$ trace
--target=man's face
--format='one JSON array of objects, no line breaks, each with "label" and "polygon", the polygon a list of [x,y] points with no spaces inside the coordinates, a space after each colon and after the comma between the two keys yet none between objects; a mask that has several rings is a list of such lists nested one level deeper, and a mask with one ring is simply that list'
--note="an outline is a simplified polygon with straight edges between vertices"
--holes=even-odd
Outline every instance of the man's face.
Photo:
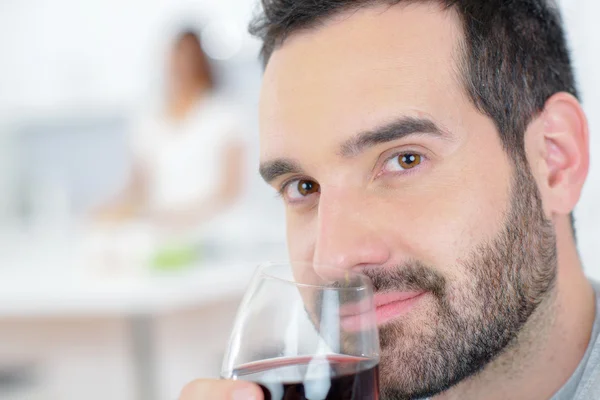
[{"label": "man's face", "polygon": [[[362,271],[374,280],[381,339],[381,375],[384,397],[408,398],[439,392],[479,370],[511,342],[552,285],[555,273],[554,251],[553,230],[542,214],[538,193],[525,162],[515,162],[504,149],[492,120],[478,112],[465,94],[457,60],[462,32],[456,16],[433,5],[413,4],[360,10],[338,16],[315,29],[294,34],[273,54],[265,73],[261,102],[261,158],[263,174],[283,196],[287,211],[288,244],[291,260],[310,263],[318,274],[325,275],[332,269],[342,268]],[[394,303],[394,299],[413,296],[412,300]]]}]

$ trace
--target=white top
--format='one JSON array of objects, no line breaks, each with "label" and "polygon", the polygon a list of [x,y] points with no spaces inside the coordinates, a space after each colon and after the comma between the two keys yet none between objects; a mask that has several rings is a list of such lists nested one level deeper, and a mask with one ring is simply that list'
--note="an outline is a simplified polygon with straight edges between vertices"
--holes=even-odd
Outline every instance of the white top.
[{"label": "white top", "polygon": [[222,174],[221,170],[223,151],[227,144],[240,140],[239,134],[241,130],[238,126],[238,116],[224,100],[211,96],[199,100],[183,121],[176,121],[169,118],[164,112],[150,113],[141,118],[135,123],[130,145],[135,158],[148,172],[148,208],[156,210],[173,209],[204,198],[214,191]]}]

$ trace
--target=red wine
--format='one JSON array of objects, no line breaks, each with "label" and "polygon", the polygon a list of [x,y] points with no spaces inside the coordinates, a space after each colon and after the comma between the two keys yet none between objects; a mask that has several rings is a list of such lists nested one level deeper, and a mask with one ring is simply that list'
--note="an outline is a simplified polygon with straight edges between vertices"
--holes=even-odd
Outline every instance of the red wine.
[{"label": "red wine", "polygon": [[307,357],[273,359],[247,364],[233,371],[233,378],[251,381],[258,383],[263,391],[266,400],[379,400],[378,366],[376,360],[361,358],[335,355],[321,358]]}]

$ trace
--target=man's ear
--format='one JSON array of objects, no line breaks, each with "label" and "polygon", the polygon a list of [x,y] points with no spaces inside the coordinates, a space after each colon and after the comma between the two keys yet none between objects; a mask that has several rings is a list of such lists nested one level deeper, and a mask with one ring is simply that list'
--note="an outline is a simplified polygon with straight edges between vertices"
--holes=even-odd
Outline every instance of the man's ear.
[{"label": "man's ear", "polygon": [[532,172],[538,184],[542,197],[545,211],[548,216],[570,214],[573,210],[578,201],[589,170],[589,135],[587,119],[581,105],[575,97],[567,93],[562,92],[554,95],[547,100],[543,111],[529,127],[525,135],[525,147]]}]

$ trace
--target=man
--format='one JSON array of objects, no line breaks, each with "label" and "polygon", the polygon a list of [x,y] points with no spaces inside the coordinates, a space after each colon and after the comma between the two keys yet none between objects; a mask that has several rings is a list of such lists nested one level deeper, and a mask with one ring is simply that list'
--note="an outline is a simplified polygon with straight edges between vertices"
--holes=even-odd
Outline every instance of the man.
[{"label": "man", "polygon": [[[290,259],[312,262],[319,274],[332,267],[359,270],[372,278],[377,292],[410,292],[419,294],[407,304],[386,305],[386,313],[380,313],[382,399],[600,399],[600,320],[598,308],[600,288],[587,281],[577,251],[571,216],[588,173],[588,126],[579,101],[558,11],[544,0],[389,0],[263,0],[264,15],[252,28],[264,41],[265,74],[261,97],[261,174],[281,194],[286,205]],[[185,388],[181,399],[262,399],[252,383],[198,381]]]}]

